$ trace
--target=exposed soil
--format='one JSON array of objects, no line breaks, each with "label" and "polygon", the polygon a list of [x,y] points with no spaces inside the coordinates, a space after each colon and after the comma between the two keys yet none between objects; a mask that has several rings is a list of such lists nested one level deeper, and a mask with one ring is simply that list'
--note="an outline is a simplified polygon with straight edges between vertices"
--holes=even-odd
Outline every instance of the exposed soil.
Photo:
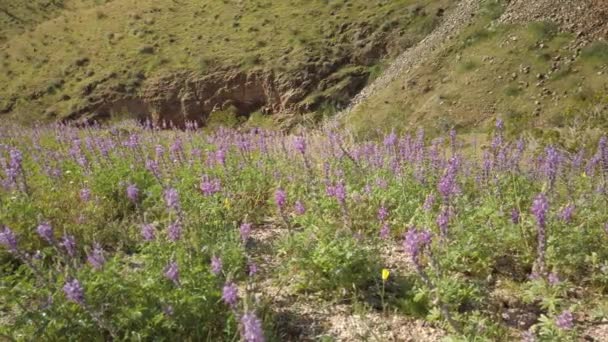
[{"label": "exposed soil", "polygon": [[[256,286],[271,306],[275,314],[277,329],[283,341],[313,341],[327,335],[337,341],[438,341],[447,334],[425,321],[394,312],[366,311],[357,308],[351,303],[328,301],[313,294],[295,293],[288,282],[278,284],[272,277],[277,269],[279,260],[273,252],[273,244],[288,231],[278,228],[273,223],[255,229],[252,234],[252,247],[257,259],[264,260],[261,278]],[[393,275],[411,272],[411,265],[400,245],[395,243],[387,243],[386,248],[382,248],[385,263]]]},{"label": "exposed soil", "polygon": [[[107,118],[114,114],[127,113],[142,120],[150,118],[156,125],[165,122],[181,127],[188,121],[205,122],[210,113],[217,111],[231,111],[238,115],[247,115],[255,111],[267,113],[312,111],[326,100],[335,103],[344,103],[360,90],[366,82],[370,73],[364,68],[354,68],[349,72],[332,75],[335,70],[339,69],[341,65],[327,66],[325,70],[313,70],[314,66],[310,66],[311,71],[298,73],[278,74],[272,71],[261,70],[243,71],[234,69],[222,70],[206,75],[189,72],[175,73],[146,80],[141,93],[136,95],[127,95],[109,90],[103,91],[86,105],[70,113],[66,119],[73,120],[97,120]],[[322,91],[331,88],[331,92],[310,101],[306,97],[317,90]]]}]

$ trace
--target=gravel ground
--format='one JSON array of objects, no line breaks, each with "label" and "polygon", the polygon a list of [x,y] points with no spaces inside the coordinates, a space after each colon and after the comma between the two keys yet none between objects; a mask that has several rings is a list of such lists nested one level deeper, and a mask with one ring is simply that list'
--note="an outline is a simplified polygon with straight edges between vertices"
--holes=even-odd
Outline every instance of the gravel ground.
[{"label": "gravel ground", "polygon": [[[252,233],[253,247],[256,259],[261,260],[261,279],[256,286],[264,300],[269,301],[276,314],[276,322],[282,341],[313,341],[327,335],[337,341],[439,341],[446,333],[422,320],[395,313],[386,313],[357,309],[352,304],[328,301],[313,294],[295,294],[289,283],[278,284],[272,273],[277,268],[279,260],[273,254],[272,244],[285,234],[286,230],[271,224],[255,228]],[[392,275],[410,273],[412,268],[409,260],[403,252],[400,244],[388,242],[381,248],[386,267],[390,269]]]},{"label": "gravel ground", "polygon": [[592,41],[608,39],[608,1],[604,0],[530,0],[512,0],[499,21],[506,23],[517,23],[521,24],[533,21],[545,21],[549,20],[558,24],[562,30],[575,33],[577,37],[575,45],[580,47]]}]

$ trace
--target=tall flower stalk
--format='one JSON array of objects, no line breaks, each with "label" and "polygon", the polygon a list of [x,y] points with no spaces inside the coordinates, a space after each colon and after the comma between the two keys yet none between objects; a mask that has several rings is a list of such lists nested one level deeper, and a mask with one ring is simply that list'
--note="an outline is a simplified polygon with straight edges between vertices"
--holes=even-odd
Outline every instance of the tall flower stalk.
[{"label": "tall flower stalk", "polygon": [[286,212],[287,200],[287,195],[284,189],[280,188],[275,191],[275,203],[278,209],[279,213],[280,216],[284,223],[287,228],[290,235],[292,234],[292,230],[291,223],[288,217]]},{"label": "tall flower stalk", "polygon": [[549,206],[547,198],[543,193],[536,195],[532,205],[531,210],[536,219],[537,225],[537,255],[535,265],[535,273],[542,276],[546,274],[545,258],[546,252],[546,245],[547,241],[546,230],[547,214]]},{"label": "tall flower stalk", "polygon": [[436,286],[426,272],[426,268],[422,261],[423,253],[428,250],[429,254],[429,258],[437,272],[438,265],[434,260],[430,251],[430,246],[432,242],[432,233],[427,230],[418,229],[412,226],[406,233],[403,245],[404,249],[409,255],[416,271],[428,289],[435,294],[435,301],[445,319],[455,331],[460,332],[461,328],[459,324],[453,319],[448,307],[441,299],[437,291],[437,287]]}]

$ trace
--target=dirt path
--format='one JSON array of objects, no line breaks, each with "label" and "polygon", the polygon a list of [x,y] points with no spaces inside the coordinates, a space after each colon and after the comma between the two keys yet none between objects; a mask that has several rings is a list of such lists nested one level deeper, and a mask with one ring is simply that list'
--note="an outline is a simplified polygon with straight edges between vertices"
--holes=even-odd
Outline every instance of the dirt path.
[{"label": "dirt path", "polygon": [[366,87],[352,99],[348,107],[337,114],[329,124],[331,126],[337,125],[341,118],[346,116],[355,109],[363,102],[378,91],[387,87],[392,82],[399,77],[420,65],[422,61],[427,61],[440,52],[445,43],[457,35],[459,31],[470,23],[479,6],[480,0],[461,0],[457,7],[448,13],[443,23],[430,34],[416,45],[402,53],[383,73],[383,74]]}]

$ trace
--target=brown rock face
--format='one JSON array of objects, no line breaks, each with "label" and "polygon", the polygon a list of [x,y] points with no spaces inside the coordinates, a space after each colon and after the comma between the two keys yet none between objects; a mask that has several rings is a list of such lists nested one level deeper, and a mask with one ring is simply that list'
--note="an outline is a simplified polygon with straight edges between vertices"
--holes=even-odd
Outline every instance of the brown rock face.
[{"label": "brown rock face", "polygon": [[87,120],[108,118],[114,114],[127,113],[141,120],[151,119],[155,124],[169,123],[182,128],[188,120],[204,123],[211,112],[234,107],[239,115],[244,115],[260,109],[265,112],[276,112],[289,109],[293,102],[302,99],[293,92],[286,89],[280,90],[273,74],[268,72],[254,71],[247,73],[240,71],[219,71],[208,75],[199,75],[187,72],[176,73],[148,80],[139,95],[127,97],[121,94],[104,93],[100,96],[101,100],[90,104],[72,113],[68,119],[73,120],[87,113]]},{"label": "brown rock face", "polygon": [[[313,110],[325,100],[337,103],[346,102],[365,85],[368,75],[367,69],[355,69],[349,73],[332,74],[333,68],[328,68],[325,73],[314,69],[276,75],[273,71],[256,70],[247,72],[239,70],[224,70],[205,75],[188,72],[180,72],[147,80],[137,95],[126,96],[118,92],[103,92],[87,105],[71,113],[67,120],[101,120],[117,114],[126,113],[143,121],[149,119],[156,124],[171,123],[175,126],[182,127],[188,122],[196,122],[204,124],[210,113],[221,110],[234,109],[238,115],[247,115],[255,111],[261,111],[265,113],[294,112]],[[317,101],[306,100],[309,95],[315,92],[322,94],[314,98]]]},{"label": "brown rock face", "polygon": [[204,122],[211,112],[232,107],[236,108],[238,114],[246,114],[257,110],[270,111],[277,111],[281,109],[281,99],[278,93],[272,74],[256,71],[248,73],[236,71],[229,71],[225,72],[218,72],[205,76],[201,76],[187,73],[175,74],[151,80],[144,88],[142,99],[151,118],[158,123],[165,121],[180,126],[187,121]]}]

